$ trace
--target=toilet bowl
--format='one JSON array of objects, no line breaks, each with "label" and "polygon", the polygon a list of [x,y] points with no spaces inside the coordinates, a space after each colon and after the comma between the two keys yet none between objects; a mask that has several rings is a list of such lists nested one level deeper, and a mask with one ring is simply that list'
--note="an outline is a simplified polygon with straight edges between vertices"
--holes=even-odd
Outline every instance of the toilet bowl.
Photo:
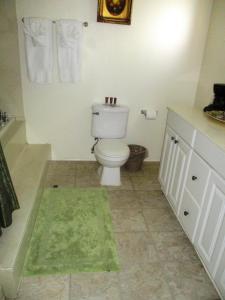
[{"label": "toilet bowl", "polygon": [[99,174],[101,177],[101,182],[100,180],[101,185],[119,186],[121,184],[120,173],[120,167],[125,164],[129,156],[130,151],[128,146],[122,141],[118,139],[101,139],[97,144],[94,149],[94,153],[97,161],[100,163]]}]

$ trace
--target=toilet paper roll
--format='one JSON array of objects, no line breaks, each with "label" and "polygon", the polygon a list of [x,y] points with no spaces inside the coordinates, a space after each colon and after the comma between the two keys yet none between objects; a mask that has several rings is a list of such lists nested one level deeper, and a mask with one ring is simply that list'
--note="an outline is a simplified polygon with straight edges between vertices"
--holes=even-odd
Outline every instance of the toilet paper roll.
[{"label": "toilet paper roll", "polygon": [[157,117],[158,111],[152,110],[147,110],[146,113],[145,118],[148,120],[155,120]]}]

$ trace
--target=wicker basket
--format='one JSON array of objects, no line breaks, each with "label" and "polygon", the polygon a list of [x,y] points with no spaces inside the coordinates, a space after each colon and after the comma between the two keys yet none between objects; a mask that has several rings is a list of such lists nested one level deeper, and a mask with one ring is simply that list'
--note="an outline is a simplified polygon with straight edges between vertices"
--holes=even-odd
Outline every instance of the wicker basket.
[{"label": "wicker basket", "polygon": [[145,158],[146,152],[146,148],[143,148],[145,147],[139,145],[131,144],[132,145],[128,145],[130,149],[130,155],[127,162],[126,161],[125,167],[128,171],[135,172],[141,170],[144,158]]}]

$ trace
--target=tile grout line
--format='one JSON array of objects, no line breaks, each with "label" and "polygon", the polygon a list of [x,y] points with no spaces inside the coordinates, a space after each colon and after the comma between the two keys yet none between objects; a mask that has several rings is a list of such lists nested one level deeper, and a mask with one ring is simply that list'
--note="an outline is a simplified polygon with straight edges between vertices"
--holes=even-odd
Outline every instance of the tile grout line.
[{"label": "tile grout line", "polygon": [[118,287],[120,298],[119,300],[123,300],[123,295],[122,291],[121,282],[119,274],[119,273],[118,271],[117,277],[118,283]]}]

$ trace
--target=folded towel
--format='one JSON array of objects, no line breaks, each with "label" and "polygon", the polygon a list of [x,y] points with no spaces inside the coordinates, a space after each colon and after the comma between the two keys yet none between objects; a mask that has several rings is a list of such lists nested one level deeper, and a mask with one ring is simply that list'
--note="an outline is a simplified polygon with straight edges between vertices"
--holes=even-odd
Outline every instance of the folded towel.
[{"label": "folded towel", "polygon": [[40,83],[48,83],[52,82],[53,57],[52,56],[52,23],[50,20],[37,18],[33,18],[25,17],[24,20],[24,29],[25,41],[26,57],[28,76],[31,82]]},{"label": "folded towel", "polygon": [[58,57],[58,61],[60,80],[63,82],[69,82],[73,83],[77,82],[80,78],[81,58],[81,46],[83,27],[81,22],[74,20],[59,20],[56,22],[57,26],[57,39]]}]

